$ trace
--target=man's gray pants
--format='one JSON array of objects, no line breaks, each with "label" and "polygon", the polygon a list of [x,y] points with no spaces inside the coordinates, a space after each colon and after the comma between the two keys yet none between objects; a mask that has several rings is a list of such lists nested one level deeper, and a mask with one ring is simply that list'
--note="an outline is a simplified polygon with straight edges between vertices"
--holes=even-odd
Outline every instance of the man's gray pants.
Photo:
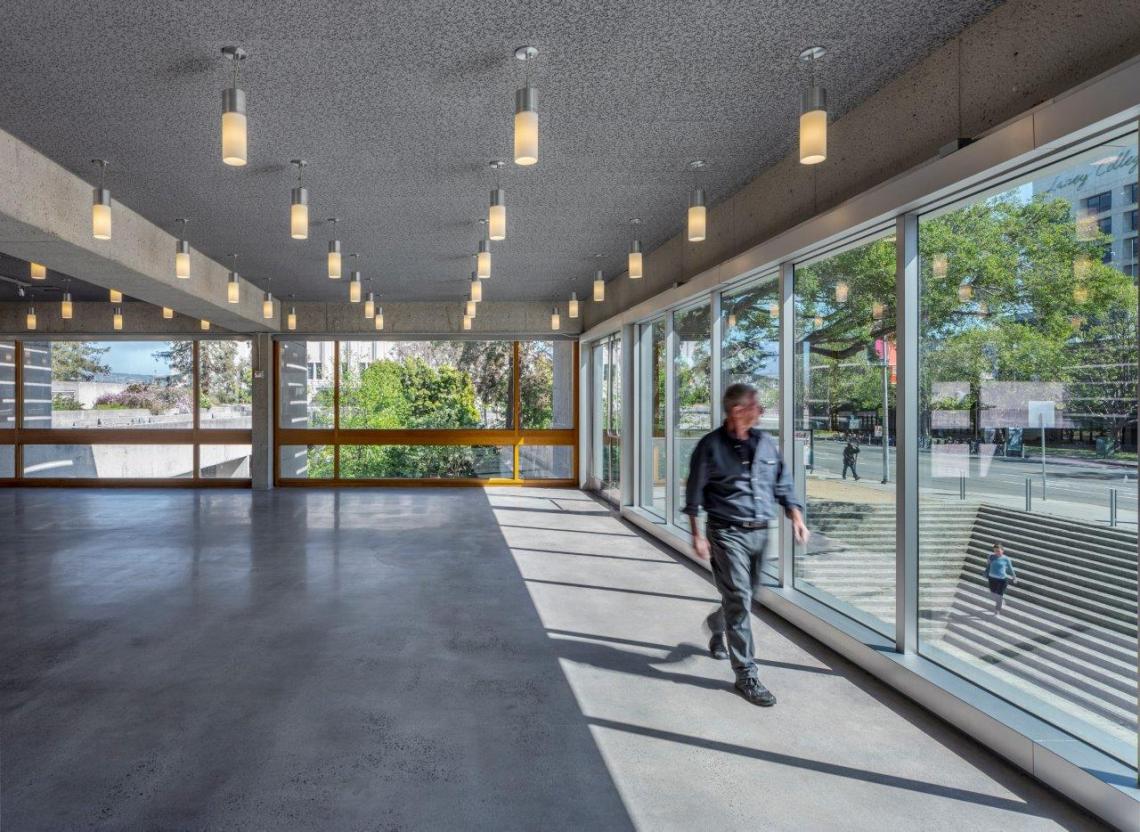
[{"label": "man's gray pants", "polygon": [[715,584],[722,598],[721,608],[708,617],[708,625],[714,634],[724,633],[727,637],[728,649],[732,667],[738,681],[758,678],[754,657],[754,645],[749,618],[752,602],[760,587],[762,558],[766,548],[768,532],[766,528],[748,530],[738,527],[725,527],[709,524],[706,531],[710,546],[710,559]]}]

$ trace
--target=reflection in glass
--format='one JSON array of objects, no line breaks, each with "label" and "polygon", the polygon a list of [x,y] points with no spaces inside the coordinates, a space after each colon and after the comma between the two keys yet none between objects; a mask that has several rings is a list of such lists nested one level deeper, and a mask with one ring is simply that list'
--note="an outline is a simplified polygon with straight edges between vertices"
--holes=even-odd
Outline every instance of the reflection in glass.
[{"label": "reflection in glass", "polygon": [[641,404],[641,506],[664,520],[666,511],[667,465],[666,414],[667,398],[666,385],[667,337],[666,320],[661,319],[642,325],[643,359],[640,400]]},{"label": "reflection in glass", "polygon": [[895,620],[895,549],[896,483],[893,441],[895,433],[895,290],[896,252],[893,236],[861,243],[795,267],[794,376],[795,474],[806,490],[806,520],[813,537],[806,548],[795,547],[794,578],[796,587],[884,633],[892,634]]},{"label": "reflection in glass", "polygon": [[620,502],[620,481],[622,406],[621,377],[621,342],[619,336],[613,336],[598,343],[594,348],[594,386],[596,397],[594,424],[595,446],[598,450],[595,460],[595,475],[599,481],[602,496],[616,505]]},{"label": "reflection in glass", "polygon": [[420,445],[342,445],[339,450],[340,456],[339,472],[341,479],[430,478],[511,478],[513,474],[513,450],[512,446]]},{"label": "reflection in glass", "polygon": [[135,479],[190,478],[193,474],[193,445],[79,444],[55,445],[28,444],[23,446],[23,474],[24,478],[51,479]]},{"label": "reflection in glass", "polygon": [[251,342],[247,340],[202,340],[199,345],[200,378],[199,383],[199,426],[204,429],[250,429],[252,425],[252,377]]},{"label": "reflection in glass", "polygon": [[[1117,216],[1135,208],[1137,137],[1134,133],[921,218],[919,465],[920,493],[920,650],[926,656],[1134,765],[1136,758],[1137,566],[1136,491],[1137,287],[1126,243],[1135,236]],[[993,577],[990,556],[997,542],[1011,560],[1018,582]]]},{"label": "reflection in glass", "polygon": [[[321,428],[333,428],[333,384],[335,341],[322,341],[282,340],[279,344],[280,427],[288,429]],[[290,465],[281,471],[291,470],[296,466]]]},{"label": "reflection in glass", "polygon": [[334,472],[334,460],[333,447],[329,445],[288,446],[284,445],[279,448],[279,476],[284,479],[332,479]]},{"label": "reflection in glass", "polygon": [[520,341],[520,420],[522,429],[539,429],[572,428],[575,404],[573,400],[574,356],[574,342],[565,340]]},{"label": "reflection in glass", "polygon": [[711,314],[709,302],[673,313],[675,352],[674,358],[676,397],[674,404],[674,463],[676,470],[676,491],[674,495],[674,515],[673,522],[687,529],[689,519],[680,511],[684,504],[685,485],[692,453],[698,441],[712,429],[711,374]]}]

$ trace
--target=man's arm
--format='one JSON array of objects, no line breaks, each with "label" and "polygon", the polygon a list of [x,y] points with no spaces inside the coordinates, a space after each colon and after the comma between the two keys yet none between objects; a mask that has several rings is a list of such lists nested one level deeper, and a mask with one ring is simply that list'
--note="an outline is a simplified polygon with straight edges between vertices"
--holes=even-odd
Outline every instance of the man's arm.
[{"label": "man's arm", "polygon": [[692,547],[697,557],[702,560],[709,559],[709,545],[701,530],[698,517],[708,479],[707,450],[706,438],[698,442],[691,457],[689,471],[686,483],[686,502],[682,512],[689,516]]},{"label": "man's arm", "polygon": [[803,518],[803,505],[795,494],[794,483],[789,468],[777,451],[777,455],[779,459],[779,469],[774,490],[774,495],[778,503],[784,508],[785,514],[792,524],[793,536],[796,542],[802,545],[807,543],[810,538],[810,532],[807,528]]}]

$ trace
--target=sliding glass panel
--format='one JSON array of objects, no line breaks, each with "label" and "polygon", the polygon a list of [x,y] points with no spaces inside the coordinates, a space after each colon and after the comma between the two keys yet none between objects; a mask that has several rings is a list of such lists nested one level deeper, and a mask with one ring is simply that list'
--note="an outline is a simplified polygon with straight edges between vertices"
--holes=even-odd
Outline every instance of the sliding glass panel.
[{"label": "sliding glass panel", "polygon": [[290,341],[284,340],[279,342],[280,363],[278,368],[280,405],[279,424],[283,429],[333,428],[333,384],[335,341]]},{"label": "sliding glass panel", "polygon": [[813,536],[806,548],[797,546],[794,559],[794,586],[882,632],[893,634],[895,618],[895,540],[896,490],[894,438],[896,249],[893,236],[856,244],[795,267],[794,332],[796,346],[794,380],[795,472],[806,484],[807,522]]},{"label": "sliding glass panel", "polygon": [[60,341],[25,341],[23,351],[24,427],[31,429],[117,429],[130,428],[153,429],[190,429],[194,423],[191,409],[193,365],[193,341]]},{"label": "sliding glass panel", "polygon": [[604,479],[605,439],[605,424],[608,418],[608,400],[606,399],[607,379],[608,341],[600,341],[592,344],[590,367],[591,372],[590,427],[591,442],[590,473],[594,486],[601,490]]},{"label": "sliding glass panel", "polygon": [[15,389],[15,343],[10,341],[0,341],[0,429],[13,429],[15,425],[15,406],[16,402]]},{"label": "sliding glass panel", "polygon": [[677,489],[673,522],[686,528],[689,520],[681,511],[685,503],[685,487],[692,453],[699,439],[712,429],[711,376],[711,312],[709,302],[673,313],[676,352],[673,358],[676,377],[676,400],[673,404],[675,417],[674,450]]},{"label": "sliding glass panel", "polygon": [[427,478],[511,478],[513,474],[513,448],[509,446],[495,446],[341,445],[340,450],[340,478],[345,479]]},{"label": "sliding glass panel", "polygon": [[[1135,210],[1137,141],[1135,132],[920,218],[921,287],[920,337],[920,651],[966,677],[1134,765],[1136,760],[1137,652],[1137,493],[1136,489],[1137,289],[1128,241],[1136,238],[1127,213]],[[1006,558],[993,558],[999,544]]]},{"label": "sliding glass panel", "polygon": [[199,386],[199,426],[204,429],[250,429],[252,425],[252,381],[251,342],[247,340],[203,340],[199,346],[200,375]]},{"label": "sliding glass panel", "polygon": [[23,445],[24,478],[64,478],[135,479],[190,478],[193,473],[193,445],[145,445],[62,444],[58,445]]},{"label": "sliding glass panel", "polygon": [[247,444],[243,445],[204,445],[199,446],[199,477],[205,479],[248,479],[250,475],[251,446]]},{"label": "sliding glass panel", "polygon": [[281,446],[279,450],[279,476],[283,479],[332,479],[334,474],[334,460],[333,445],[301,445],[299,446]]},{"label": "sliding glass panel", "polygon": [[0,445],[0,479],[7,478],[13,478],[15,475],[14,446],[10,445]]},{"label": "sliding glass panel", "polygon": [[520,390],[521,428],[526,429],[568,429],[574,427],[574,342],[565,340],[520,342]]},{"label": "sliding glass panel", "polygon": [[620,336],[612,336],[603,343],[602,353],[603,367],[601,382],[602,458],[602,474],[601,481],[602,495],[616,505],[620,503],[621,483],[620,479],[622,414],[621,341]]},{"label": "sliding glass panel", "polygon": [[666,510],[667,466],[666,423],[666,389],[667,327],[663,318],[641,326],[642,349],[640,405],[641,421],[640,427],[641,449],[640,506],[664,519]]},{"label": "sliding glass panel", "polygon": [[[779,284],[777,275],[771,275],[744,289],[723,295],[721,299],[721,313],[723,317],[721,357],[722,391],[735,383],[746,383],[756,388],[763,411],[756,425],[779,440]],[[778,524],[768,538],[768,548],[762,560],[762,570],[771,584],[778,581],[778,561],[780,530]]]},{"label": "sliding glass panel", "polygon": [[569,479],[573,477],[573,446],[532,445],[524,444],[519,447],[519,471],[521,479]]}]

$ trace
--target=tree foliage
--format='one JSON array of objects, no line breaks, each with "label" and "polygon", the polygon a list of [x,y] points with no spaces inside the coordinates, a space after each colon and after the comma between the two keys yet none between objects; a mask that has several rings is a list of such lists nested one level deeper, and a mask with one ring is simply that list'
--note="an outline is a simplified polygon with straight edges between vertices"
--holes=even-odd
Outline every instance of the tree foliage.
[{"label": "tree foliage", "polygon": [[92,381],[98,376],[108,373],[111,368],[102,360],[110,346],[100,346],[96,343],[83,341],[53,341],[51,345],[52,379],[64,381]]}]

